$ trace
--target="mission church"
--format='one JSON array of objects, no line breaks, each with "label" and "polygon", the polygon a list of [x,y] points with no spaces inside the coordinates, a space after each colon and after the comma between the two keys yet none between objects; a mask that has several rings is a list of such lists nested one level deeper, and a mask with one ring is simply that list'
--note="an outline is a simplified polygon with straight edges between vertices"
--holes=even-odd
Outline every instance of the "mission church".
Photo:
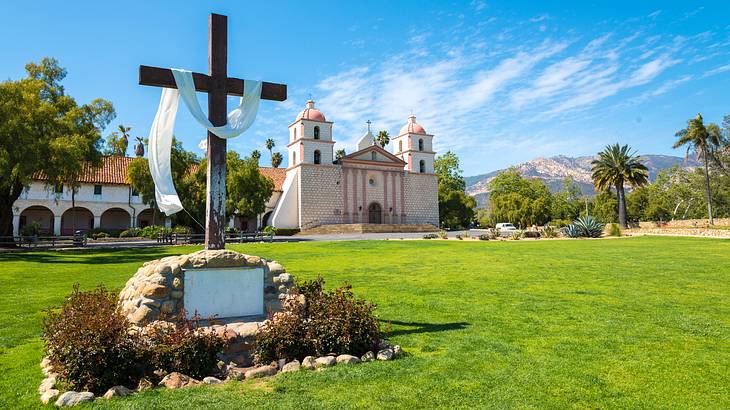
[{"label": "mission church", "polygon": [[[274,181],[274,191],[266,206],[266,211],[253,220],[229,217],[229,227],[250,231],[270,225],[280,228],[311,229],[321,225],[344,224],[392,224],[389,230],[414,230],[425,224],[438,226],[437,178],[434,172],[433,138],[411,115],[391,144],[394,148],[392,153],[380,147],[369,130],[358,142],[357,151],[334,161],[333,122],[327,121],[324,114],[314,107],[314,101],[308,101],[304,109],[289,126],[288,168],[259,167],[260,172]],[[96,229],[115,231],[164,223],[162,217],[145,203],[127,181],[127,169],[133,158],[110,156],[104,158],[101,167],[86,166],[79,180],[79,187],[73,191],[64,186],[49,190],[41,176],[34,180],[14,204],[14,234],[18,235],[23,227],[37,221],[43,235],[70,235],[77,231]]]},{"label": "mission church", "polygon": [[[333,122],[327,121],[324,113],[315,108],[314,101],[310,100],[289,127],[288,164],[281,194],[270,218],[264,218],[264,223],[280,228],[292,228],[309,229],[321,225],[344,224],[438,225],[439,219],[437,191],[437,178],[434,172],[433,136],[417,123],[415,116],[411,115],[396,137],[391,140],[394,149],[392,153],[379,146],[370,130],[358,141],[357,151],[334,161]],[[409,226],[400,226],[404,231]]]}]

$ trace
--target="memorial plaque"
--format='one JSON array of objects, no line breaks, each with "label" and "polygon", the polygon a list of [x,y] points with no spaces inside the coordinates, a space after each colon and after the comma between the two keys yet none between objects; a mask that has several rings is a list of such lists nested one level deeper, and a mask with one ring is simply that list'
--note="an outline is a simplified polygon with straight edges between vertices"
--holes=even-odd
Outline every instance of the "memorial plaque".
[{"label": "memorial plaque", "polygon": [[222,318],[263,315],[264,311],[264,273],[263,268],[254,268],[242,267],[240,268],[213,268],[191,269],[185,270],[184,289],[185,287],[184,304],[188,319],[196,313],[204,318],[211,316]]}]

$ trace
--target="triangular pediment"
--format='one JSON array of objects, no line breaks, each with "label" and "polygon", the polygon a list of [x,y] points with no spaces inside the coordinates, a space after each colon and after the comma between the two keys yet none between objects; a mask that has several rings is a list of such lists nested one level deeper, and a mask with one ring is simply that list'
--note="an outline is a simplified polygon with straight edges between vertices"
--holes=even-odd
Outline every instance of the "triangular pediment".
[{"label": "triangular pediment", "polygon": [[403,167],[407,163],[378,145],[372,145],[365,148],[345,156],[340,161],[344,163],[351,162],[357,162],[359,163],[368,162],[374,165],[396,166]]}]

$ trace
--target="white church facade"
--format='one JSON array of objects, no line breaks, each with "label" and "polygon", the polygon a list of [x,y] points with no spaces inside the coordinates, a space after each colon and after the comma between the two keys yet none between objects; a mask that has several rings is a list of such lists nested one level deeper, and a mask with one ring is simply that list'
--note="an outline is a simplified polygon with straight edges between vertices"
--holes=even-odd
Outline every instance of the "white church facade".
[{"label": "white church facade", "polygon": [[369,130],[358,142],[357,151],[334,161],[333,122],[327,121],[323,113],[315,108],[313,101],[308,101],[306,107],[289,126],[288,165],[281,195],[270,218],[265,218],[268,224],[281,228],[307,229],[322,225],[347,224],[439,225],[437,187],[437,177],[434,172],[435,153],[432,147],[433,137],[411,116],[395,138],[391,140],[394,152],[389,152],[375,143],[374,137]]},{"label": "white church facade", "polygon": [[[287,169],[260,167],[260,172],[274,181],[274,191],[266,206],[266,211],[255,219],[243,220],[237,217],[229,218],[229,226],[244,231],[252,231],[271,224],[276,227],[305,230],[323,225],[344,224],[385,224],[402,225],[394,229],[408,230],[407,225],[439,225],[437,178],[434,171],[433,137],[411,116],[391,143],[394,152],[389,152],[376,144],[370,131],[358,141],[357,151],[334,161],[333,124],[309,101],[306,107],[289,126],[288,165]],[[86,167],[80,179],[80,187],[73,193],[66,187],[49,188],[42,179],[34,180],[14,204],[14,234],[18,235],[23,226],[38,221],[43,235],[70,235],[77,231],[87,232],[93,229],[117,231],[129,228],[166,224],[164,217],[142,202],[141,197],[127,182],[127,169],[133,157],[105,157],[100,167]]]}]

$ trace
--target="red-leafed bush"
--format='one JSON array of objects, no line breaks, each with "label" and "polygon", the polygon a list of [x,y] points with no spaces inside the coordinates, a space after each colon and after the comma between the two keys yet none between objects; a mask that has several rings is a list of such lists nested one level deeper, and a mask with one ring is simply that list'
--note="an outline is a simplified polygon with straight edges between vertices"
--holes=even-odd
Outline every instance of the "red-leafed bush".
[{"label": "red-leafed bush", "polygon": [[43,321],[46,354],[54,370],[62,381],[66,382],[72,389],[79,391],[86,390],[99,393],[112,386],[119,385],[133,386],[144,372],[144,351],[138,337],[129,334],[130,324],[118,308],[116,294],[108,291],[101,285],[92,291],[80,292],[79,286],[75,284],[73,292],[63,303],[58,310],[48,310]]},{"label": "red-leafed bush", "polygon": [[302,283],[296,286],[285,303],[282,311],[271,316],[257,337],[256,360],[260,363],[266,363],[283,358],[289,360],[296,359],[301,360],[307,355],[344,354],[361,355],[370,350],[375,350],[380,340],[379,322],[374,314],[375,305],[366,301],[355,298],[349,285],[343,286],[329,292],[325,291],[323,278]]}]

